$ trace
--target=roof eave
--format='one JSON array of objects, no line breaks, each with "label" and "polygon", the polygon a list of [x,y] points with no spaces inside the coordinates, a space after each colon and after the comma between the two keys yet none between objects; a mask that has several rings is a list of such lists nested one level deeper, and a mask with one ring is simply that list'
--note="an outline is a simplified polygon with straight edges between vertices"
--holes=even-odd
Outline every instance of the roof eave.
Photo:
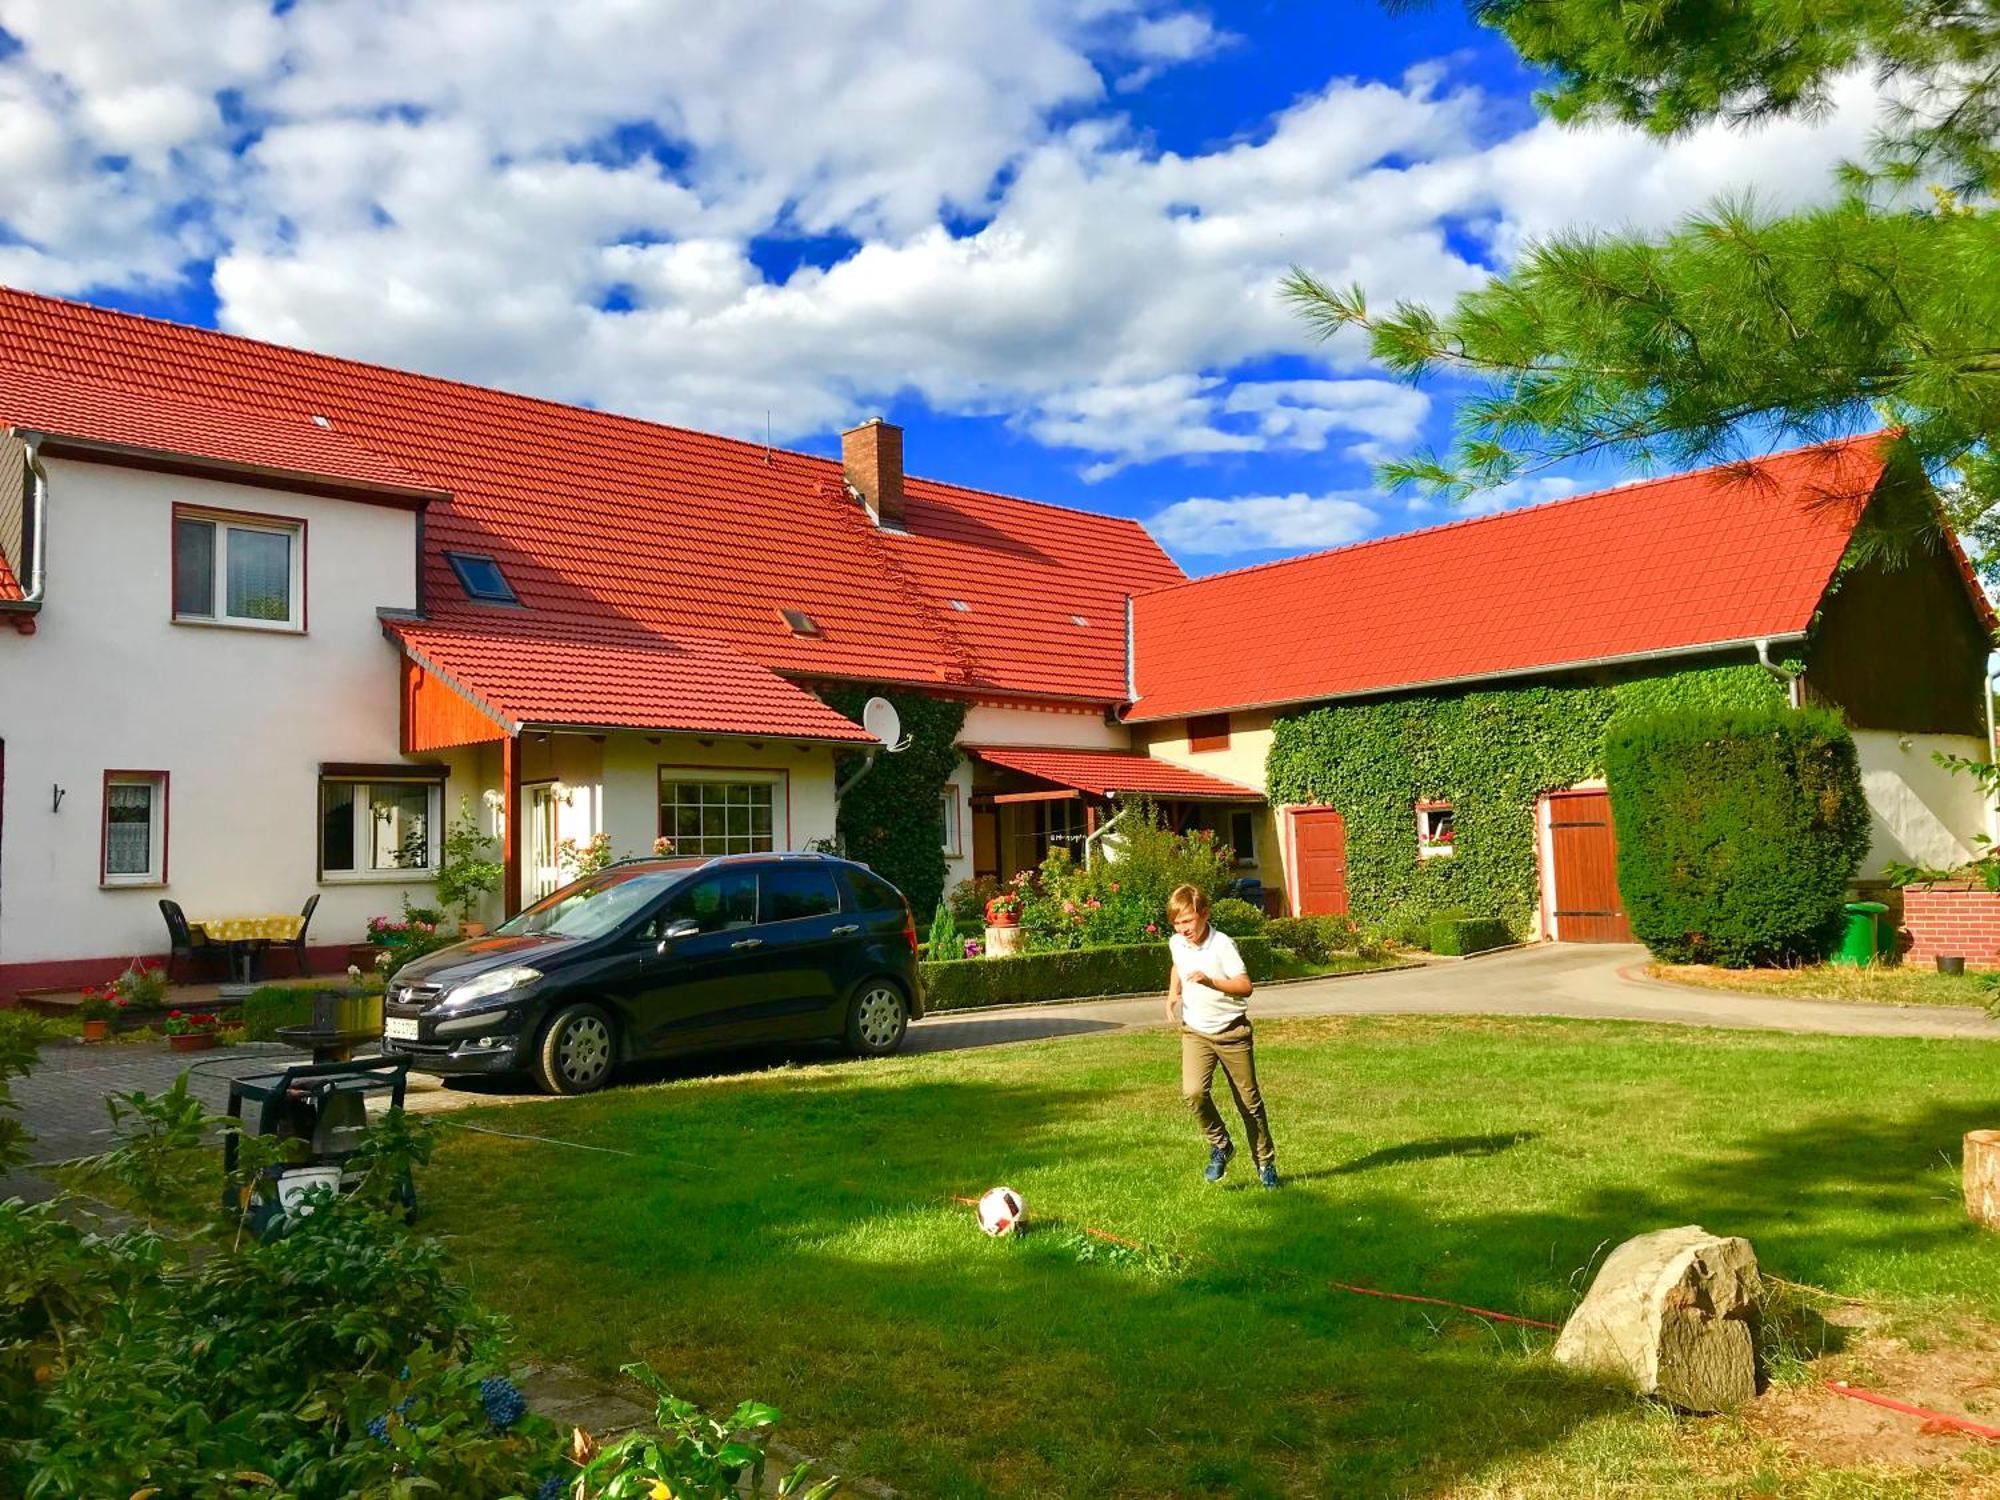
[{"label": "roof eave", "polygon": [[234,482],[392,504],[416,510],[451,498],[451,492],[435,488],[328,474],[313,470],[263,464],[92,438],[18,423],[6,429],[13,436],[41,438],[41,450],[46,456],[216,478]]},{"label": "roof eave", "polygon": [[1760,642],[1767,644],[1804,640],[1806,633],[1802,628],[1728,640],[1567,661],[1371,687],[1362,689],[1239,703],[1217,703],[1174,708],[1170,713],[1143,713],[1143,699],[1122,715],[1125,723],[1155,723],[1209,713],[1258,711],[1322,704],[1533,677],[1756,648]]},{"label": "roof eave", "polygon": [[628,733],[750,740],[780,740],[793,743],[823,745],[840,748],[860,749],[881,744],[863,731],[852,736],[806,733],[778,729],[758,730],[658,724],[609,724],[526,720],[521,723],[517,732],[591,734]]}]

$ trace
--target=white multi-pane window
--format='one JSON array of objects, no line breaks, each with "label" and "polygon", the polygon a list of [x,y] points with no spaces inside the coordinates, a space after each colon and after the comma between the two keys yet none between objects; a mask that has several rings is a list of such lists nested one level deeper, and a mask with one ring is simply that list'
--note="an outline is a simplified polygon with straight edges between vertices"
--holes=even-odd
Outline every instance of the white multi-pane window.
[{"label": "white multi-pane window", "polygon": [[295,631],[304,629],[304,537],[301,523],[177,510],[174,521],[174,615],[176,620]]},{"label": "white multi-pane window", "polygon": [[774,828],[780,789],[770,780],[691,779],[675,772],[661,771],[659,825],[661,834],[672,841],[675,855],[705,857],[726,854],[768,852],[776,848]]},{"label": "white multi-pane window", "polygon": [[113,772],[106,777],[101,880],[105,885],[140,885],[164,883],[166,876],[167,776],[160,772]]},{"label": "white multi-pane window", "polygon": [[320,782],[320,868],[327,877],[371,877],[422,876],[434,873],[438,864],[441,786],[433,781],[375,781],[326,778]]}]

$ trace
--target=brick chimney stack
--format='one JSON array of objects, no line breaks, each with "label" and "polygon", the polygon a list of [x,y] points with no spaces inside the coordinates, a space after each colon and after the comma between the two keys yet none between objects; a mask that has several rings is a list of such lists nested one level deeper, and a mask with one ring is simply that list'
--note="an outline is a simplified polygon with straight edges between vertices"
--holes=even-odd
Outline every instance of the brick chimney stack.
[{"label": "brick chimney stack", "polygon": [[903,455],[903,429],[878,417],[874,417],[842,434],[842,455],[845,478],[859,492],[872,520],[879,527],[902,528],[904,524]]}]

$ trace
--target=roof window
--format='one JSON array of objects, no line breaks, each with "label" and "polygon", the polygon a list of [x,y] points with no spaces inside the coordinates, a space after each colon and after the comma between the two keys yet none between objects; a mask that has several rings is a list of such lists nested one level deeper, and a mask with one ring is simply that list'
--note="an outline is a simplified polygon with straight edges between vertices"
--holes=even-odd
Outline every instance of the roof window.
[{"label": "roof window", "polygon": [[476,602],[503,604],[519,604],[518,597],[496,560],[488,555],[446,551],[445,555],[467,597]]},{"label": "roof window", "polygon": [[820,628],[815,620],[802,610],[791,608],[783,608],[781,613],[786,623],[797,636],[819,636]]},{"label": "roof window", "polygon": [[1075,626],[1079,628],[1088,628],[1088,620],[1083,616],[1073,614],[1070,618]]},{"label": "roof window", "polygon": [[967,602],[957,599],[950,599],[948,602],[953,610],[957,612],[964,613],[970,612],[971,607]]}]

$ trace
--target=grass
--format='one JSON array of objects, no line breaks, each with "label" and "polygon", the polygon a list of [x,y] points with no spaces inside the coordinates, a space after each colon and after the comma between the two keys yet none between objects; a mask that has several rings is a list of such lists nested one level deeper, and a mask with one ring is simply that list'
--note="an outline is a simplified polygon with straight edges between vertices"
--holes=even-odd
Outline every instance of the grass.
[{"label": "grass", "polygon": [[[2000,1122],[2000,1044],[1828,1039],[1597,1023],[1414,1018],[1329,1018],[1260,1025],[1261,1072],[1288,1187],[1263,1194],[1240,1164],[1220,1190],[1198,1181],[1203,1150],[1177,1096],[1178,1057],[1170,1036],[1144,1033],[741,1076],[700,1076],[460,1120],[608,1148],[614,1155],[451,1130],[424,1183],[426,1226],[445,1233],[482,1296],[513,1317],[531,1349],[603,1376],[643,1356],[687,1396],[713,1406],[753,1394],[785,1410],[787,1439],[914,1496],[1941,1494],[1936,1476],[1821,1469],[1737,1419],[1682,1423],[1550,1361],[1548,1334],[1331,1291],[1332,1278],[1560,1320],[1607,1248],[1634,1233],[1690,1222],[1751,1238],[1769,1272],[1882,1305],[1913,1328],[2000,1317],[2000,1238],[1969,1226],[1958,1203],[1955,1155],[1963,1131]],[[954,1197],[1005,1182],[1026,1195],[1033,1229],[1012,1242],[983,1239]],[[2000,1453],[1969,1453],[1950,1481],[2000,1483]],[[1147,1244],[1138,1252],[1086,1238],[1087,1224]]]},{"label": "grass", "polygon": [[1838,1000],[1903,1005],[1921,1004],[1995,1008],[2000,1005],[2000,993],[1987,975],[1948,976],[1931,969],[1898,965],[1861,968],[1821,964],[1793,968],[1729,969],[1709,966],[1650,963],[1646,973],[1658,979],[1696,987],[1735,991],[1781,998]]}]

